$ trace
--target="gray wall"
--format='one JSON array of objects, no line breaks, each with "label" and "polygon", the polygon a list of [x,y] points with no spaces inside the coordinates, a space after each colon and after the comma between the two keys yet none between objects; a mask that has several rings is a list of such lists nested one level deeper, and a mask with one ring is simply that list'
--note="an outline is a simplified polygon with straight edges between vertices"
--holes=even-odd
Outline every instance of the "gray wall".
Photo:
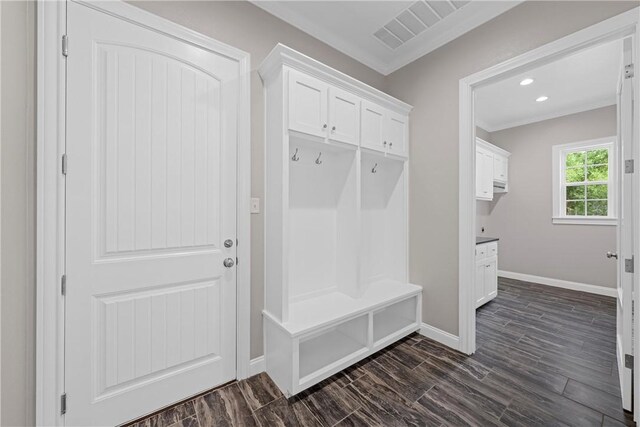
[{"label": "gray wall", "polygon": [[597,1],[527,1],[472,31],[406,66],[387,77],[387,89],[389,93],[413,105],[410,133],[411,137],[410,184],[410,281],[424,286],[423,321],[452,334],[458,335],[458,128],[459,124],[458,93],[459,80],[467,76],[637,6],[637,2]]},{"label": "gray wall", "polygon": [[0,312],[1,384],[0,397],[1,416],[0,425],[34,425],[35,376],[35,133],[35,2],[1,2],[0,38],[1,43],[0,76],[1,110],[0,153],[0,229],[1,299]]},{"label": "gray wall", "polygon": [[616,250],[616,226],[575,225],[560,225],[552,223],[552,146],[561,144],[605,137],[616,135],[616,106],[602,108],[491,133],[490,138],[494,144],[512,153],[509,162],[509,193],[495,196],[493,202],[477,201],[483,207],[478,213],[477,229],[485,225],[485,235],[500,237],[499,269],[508,271],[608,287],[616,287],[616,262],[605,258],[605,252]]}]

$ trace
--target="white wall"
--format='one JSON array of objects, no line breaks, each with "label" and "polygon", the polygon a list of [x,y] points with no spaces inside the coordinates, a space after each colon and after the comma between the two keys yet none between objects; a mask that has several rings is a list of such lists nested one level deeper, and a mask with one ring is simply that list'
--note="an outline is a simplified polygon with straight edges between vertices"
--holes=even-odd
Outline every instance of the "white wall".
[{"label": "white wall", "polygon": [[411,125],[410,196],[410,281],[424,286],[423,321],[454,335],[458,335],[458,156],[459,122],[458,91],[460,79],[572,33],[637,6],[637,2],[601,1],[527,1],[468,33],[406,66],[387,77],[387,88],[389,93],[413,105]]},{"label": "white wall", "polygon": [[477,228],[485,227],[485,235],[500,237],[499,270],[616,288],[616,262],[605,257],[606,251],[616,251],[616,226],[609,226],[553,224],[551,220],[552,212],[552,146],[616,135],[616,106],[607,107],[490,133],[490,139],[494,144],[512,153],[509,162],[509,193],[494,196],[494,201],[479,201]]}]

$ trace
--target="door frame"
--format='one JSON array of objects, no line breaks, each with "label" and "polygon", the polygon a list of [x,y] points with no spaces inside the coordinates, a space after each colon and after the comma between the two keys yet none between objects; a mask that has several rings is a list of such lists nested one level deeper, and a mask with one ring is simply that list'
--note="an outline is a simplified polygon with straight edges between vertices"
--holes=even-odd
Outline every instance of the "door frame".
[{"label": "door frame", "polygon": [[[470,355],[476,350],[476,327],[474,293],[475,283],[475,228],[476,210],[475,187],[475,129],[474,90],[480,87],[540,66],[598,44],[631,36],[633,45],[634,62],[638,63],[640,56],[640,9],[638,7],[596,24],[459,80],[459,262],[459,333],[460,351]],[[634,340],[634,354],[639,355],[634,362],[634,407],[639,408],[640,391],[640,340]],[[639,165],[640,141],[638,132],[634,132],[634,162]],[[640,274],[635,274],[633,286],[635,295],[639,295],[640,287]],[[636,227],[634,234],[634,248],[640,248],[640,227]],[[640,171],[636,171],[634,178],[635,188],[640,188]],[[634,88],[634,96],[636,100],[640,99],[640,85],[636,84]],[[634,205],[636,212],[640,212],[640,197],[636,194]],[[640,256],[635,256],[635,271],[640,271]],[[634,323],[635,330],[640,330],[640,316],[636,316]],[[638,129],[637,118],[633,128]]]},{"label": "door frame", "polygon": [[[65,179],[61,171],[61,159],[65,151],[66,131],[66,61],[62,53],[61,42],[67,27],[67,2],[39,0],[37,7],[37,221],[36,287],[36,425],[65,425],[64,417],[61,413],[61,396],[64,390],[64,298],[61,294],[61,279],[65,269]],[[236,274],[237,297],[236,322],[236,379],[243,379],[250,375],[250,265],[251,244],[250,224],[251,170],[250,121],[250,57],[247,53],[121,1],[102,2],[98,3],[70,0],[148,29],[214,52],[220,53],[238,62],[240,71],[240,81],[237,159],[237,254],[239,261]],[[73,39],[69,38],[69,53],[73,55]]]}]

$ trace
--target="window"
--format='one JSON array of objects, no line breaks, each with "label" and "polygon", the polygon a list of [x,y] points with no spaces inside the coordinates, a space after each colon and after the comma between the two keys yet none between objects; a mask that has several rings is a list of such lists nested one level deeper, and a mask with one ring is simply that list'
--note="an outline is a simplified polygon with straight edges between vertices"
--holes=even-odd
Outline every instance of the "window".
[{"label": "window", "polygon": [[553,198],[553,222],[557,224],[579,224],[616,225],[616,214],[615,197],[616,193],[615,182],[616,170],[615,137],[605,139],[553,146]]}]

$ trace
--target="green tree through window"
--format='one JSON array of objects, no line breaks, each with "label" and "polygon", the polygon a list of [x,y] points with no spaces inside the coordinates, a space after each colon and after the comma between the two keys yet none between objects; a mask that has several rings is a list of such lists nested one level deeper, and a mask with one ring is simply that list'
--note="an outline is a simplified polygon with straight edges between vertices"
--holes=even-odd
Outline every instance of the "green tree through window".
[{"label": "green tree through window", "polygon": [[571,152],[566,153],[564,161],[565,167],[565,174],[564,178],[566,202],[565,210],[566,216],[608,216],[608,203],[609,155],[609,148],[598,148],[596,149]]}]

